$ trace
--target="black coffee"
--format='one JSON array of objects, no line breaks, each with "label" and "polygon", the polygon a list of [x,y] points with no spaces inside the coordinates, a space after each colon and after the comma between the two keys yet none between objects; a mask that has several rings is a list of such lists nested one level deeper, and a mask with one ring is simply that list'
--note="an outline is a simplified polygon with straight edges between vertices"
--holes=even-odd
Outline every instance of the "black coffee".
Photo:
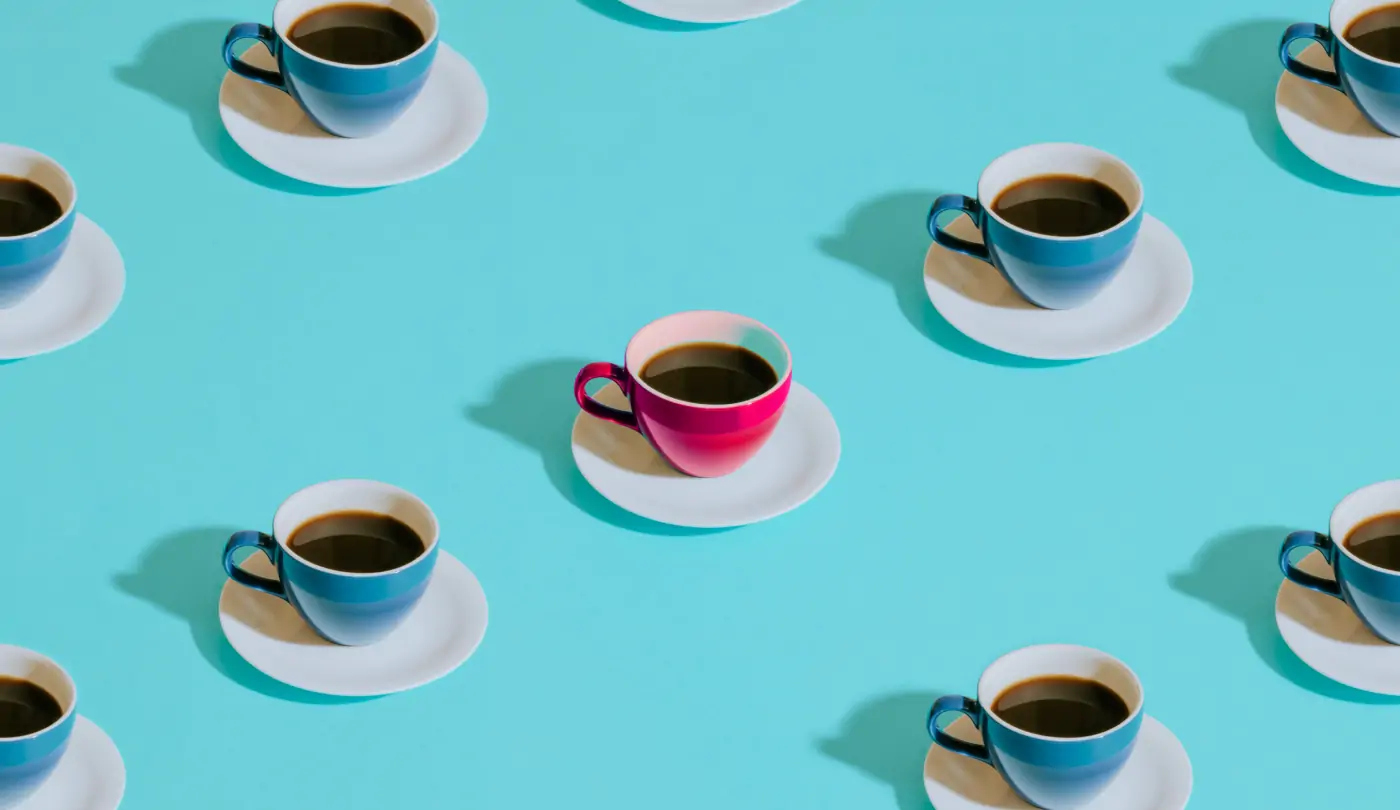
[{"label": "black coffee", "polygon": [[640,372],[642,381],[657,391],[673,398],[697,404],[722,405],[739,403],[760,396],[778,383],[778,374],[761,356],[747,349],[733,345],[712,343],[691,343],[670,348],[651,359]]},{"label": "black coffee", "polygon": [[376,65],[395,61],[410,55],[425,43],[426,37],[413,21],[398,11],[383,6],[355,3],[348,3],[317,9],[298,19],[290,28],[290,40],[299,48],[313,55],[332,62],[356,65]]},{"label": "black coffee", "polygon": [[64,211],[56,198],[41,186],[27,179],[0,174],[0,237],[20,236],[41,230],[59,219]]},{"label": "black coffee", "polygon": [[296,556],[322,567],[349,573],[377,573],[396,569],[417,559],[425,550],[425,544],[410,527],[391,517],[375,513],[347,511],[326,515],[305,523],[293,532],[288,544]]},{"label": "black coffee", "polygon": [[1390,62],[1400,62],[1400,4],[1392,4],[1369,11],[1354,20],[1346,29],[1344,37],[1352,46],[1361,52],[1380,60]]},{"label": "black coffee", "polygon": [[1127,202],[1110,187],[1093,179],[1068,175],[1042,175],[1021,181],[1003,190],[993,201],[992,210],[1004,220],[1022,229],[1044,235],[1070,237],[1085,236],[1108,230],[1126,219],[1131,211]]},{"label": "black coffee", "polygon": [[1007,723],[1026,732],[1050,737],[1073,738],[1092,736],[1112,729],[1130,717],[1130,707],[1115,691],[1096,681],[1068,676],[1049,676],[1026,680],[1008,687],[994,702],[993,712]]},{"label": "black coffee", "polygon": [[63,716],[63,710],[58,700],[40,686],[24,679],[0,675],[0,738],[13,738],[26,736],[42,730],[56,723]]},{"label": "black coffee", "polygon": [[1344,544],[1351,553],[1363,561],[1385,569],[1400,571],[1400,512],[1379,515],[1365,521],[1354,528],[1345,539]]}]

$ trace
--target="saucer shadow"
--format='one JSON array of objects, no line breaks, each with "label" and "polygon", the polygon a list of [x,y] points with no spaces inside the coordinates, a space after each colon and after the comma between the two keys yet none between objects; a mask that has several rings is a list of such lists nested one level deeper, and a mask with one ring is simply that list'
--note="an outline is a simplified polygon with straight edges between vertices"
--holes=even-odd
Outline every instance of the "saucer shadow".
[{"label": "saucer shadow", "polygon": [[464,414],[472,422],[502,435],[539,454],[548,480],[564,498],[594,518],[625,530],[653,535],[683,537],[717,534],[730,529],[700,529],[667,525],[635,515],[608,501],[590,485],[578,470],[573,458],[571,436],[579,410],[572,394],[573,378],[588,361],[580,359],[559,359],[530,363],[510,373],[499,382],[490,402],[467,406]]},{"label": "saucer shadow", "polygon": [[930,692],[907,692],[882,696],[860,706],[845,719],[838,735],[818,741],[816,748],[825,755],[848,765],[872,778],[889,785],[894,794],[895,806],[901,810],[929,810],[929,800],[923,782],[924,763],[930,744],[925,723],[931,704],[940,695]]},{"label": "saucer shadow", "polygon": [[1054,368],[1077,364],[1084,361],[1054,361],[1020,357],[988,347],[968,337],[947,322],[931,304],[923,280],[925,258],[931,243],[925,224],[929,209],[940,192],[908,190],[887,194],[866,203],[849,213],[841,233],[821,239],[817,245],[824,254],[852,265],[892,287],[901,313],[914,329],[946,350],[973,361],[1011,368]]},{"label": "saucer shadow", "polygon": [[1178,84],[1205,94],[1243,113],[1251,136],[1259,149],[1281,169],[1308,183],[1334,191],[1367,196],[1392,196],[1400,194],[1400,190],[1371,185],[1338,175],[1314,162],[1295,147],[1281,129],[1275,107],[1276,88],[1283,71],[1278,55],[1278,47],[1284,30],[1295,20],[1275,19],[1258,19],[1233,23],[1212,33],[1199,44],[1189,62],[1171,67],[1167,73]]},{"label": "saucer shadow", "polygon": [[114,68],[113,75],[121,83],[143,92],[188,115],[196,140],[207,154],[218,163],[244,179],[275,191],[321,197],[344,196],[366,193],[376,189],[342,189],[323,187],[286,177],[258,163],[235,143],[224,128],[219,114],[219,92],[226,70],[219,53],[224,37],[237,21],[226,19],[205,19],[177,23],[159,31],[145,42],[134,63]]},{"label": "saucer shadow", "polygon": [[654,16],[633,8],[618,0],[576,0],[584,7],[598,14],[618,22],[644,29],[667,32],[690,32],[710,30],[729,27],[735,23],[722,23],[714,24],[682,22]]},{"label": "saucer shadow", "polygon": [[1170,586],[1176,591],[1204,602],[1243,623],[1250,643],[1257,655],[1274,671],[1297,686],[1327,698],[1360,704],[1381,705],[1400,705],[1400,698],[1374,694],[1335,682],[1312,669],[1290,650],[1277,629],[1275,602],[1283,578],[1277,564],[1277,554],[1290,529],[1279,526],[1240,528],[1215,538],[1196,554],[1189,570],[1173,574],[1169,579]]},{"label": "saucer shadow", "polygon": [[250,665],[229,644],[222,631],[219,619],[219,598],[226,579],[220,561],[223,547],[234,530],[229,528],[198,528],[166,535],[147,548],[134,570],[116,575],[112,581],[119,591],[135,597],[188,624],[195,647],[208,663],[236,684],[275,699],[313,705],[341,705],[365,702],[376,698],[349,698],[322,695],[298,689],[275,680]]}]

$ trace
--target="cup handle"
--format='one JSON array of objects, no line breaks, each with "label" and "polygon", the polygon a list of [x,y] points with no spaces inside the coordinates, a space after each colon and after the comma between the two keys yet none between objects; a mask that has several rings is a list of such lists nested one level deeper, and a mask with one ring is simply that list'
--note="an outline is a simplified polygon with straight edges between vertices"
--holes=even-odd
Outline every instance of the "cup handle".
[{"label": "cup handle", "polygon": [[631,379],[626,370],[612,363],[596,362],[587,365],[577,373],[574,385],[575,399],[580,407],[586,414],[641,432],[634,413],[601,404],[587,394],[586,387],[589,382],[595,379],[608,379],[617,384],[629,399],[631,394]]},{"label": "cup handle", "polygon": [[240,40],[253,39],[263,43],[270,53],[276,54],[276,34],[270,27],[254,23],[240,23],[232,27],[227,34],[223,47],[223,58],[229,70],[239,76],[286,92],[285,82],[281,74],[277,71],[256,67],[242,60],[234,54],[233,48]]},{"label": "cup handle", "polygon": [[1279,553],[1279,564],[1286,579],[1301,586],[1342,600],[1340,583],[1334,579],[1320,577],[1303,571],[1295,566],[1289,558],[1293,551],[1300,548],[1314,549],[1321,553],[1329,565],[1333,563],[1335,555],[1335,544],[1329,536],[1312,531],[1297,531],[1288,535]]},{"label": "cup handle", "polygon": [[1290,52],[1290,47],[1294,41],[1301,39],[1312,39],[1322,46],[1329,57],[1335,57],[1335,37],[1327,27],[1311,23],[1296,23],[1287,28],[1282,37],[1279,50],[1281,61],[1287,71],[1303,79],[1342,92],[1342,86],[1338,73],[1313,67],[1298,60]]},{"label": "cup handle", "polygon": [[927,726],[929,733],[935,744],[951,752],[977,760],[990,765],[991,761],[989,750],[985,744],[970,743],[949,734],[937,725],[941,714],[954,712],[966,715],[977,729],[981,732],[983,712],[979,704],[974,700],[961,696],[949,695],[938,698],[932,706],[928,716]]},{"label": "cup handle", "polygon": [[246,587],[286,600],[287,596],[284,586],[279,580],[251,574],[238,566],[233,559],[234,552],[245,547],[250,547],[262,552],[276,565],[277,544],[269,535],[255,531],[240,531],[233,534],[227,542],[223,556],[223,564],[227,576],[235,582]]},{"label": "cup handle", "polygon": [[940,196],[934,201],[927,218],[928,231],[935,242],[945,248],[986,262],[991,263],[989,250],[984,243],[973,242],[951,235],[938,224],[938,216],[949,211],[957,211],[966,214],[980,231],[983,227],[984,212],[980,203],[975,199],[959,194],[946,194]]}]

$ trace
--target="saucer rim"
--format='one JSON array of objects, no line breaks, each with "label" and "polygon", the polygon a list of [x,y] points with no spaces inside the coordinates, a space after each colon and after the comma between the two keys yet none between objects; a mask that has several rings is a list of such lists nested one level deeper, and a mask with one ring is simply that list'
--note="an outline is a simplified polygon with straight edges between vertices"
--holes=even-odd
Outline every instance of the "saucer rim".
[{"label": "saucer rim", "polygon": [[[69,741],[69,754],[65,754],[65,759],[71,754],[79,741],[79,734],[89,735],[84,744],[96,747],[88,750],[93,754],[102,757],[97,767],[109,767],[116,787],[111,794],[97,797],[97,803],[71,810],[116,810],[124,800],[127,784],[127,770],[120,749],[110,735],[99,724],[81,712],[77,712]],[[42,799],[45,788],[41,786],[38,790],[19,805],[15,810],[40,810],[44,805],[38,804],[35,799]],[[55,778],[61,774],[55,771]],[[59,769],[64,764],[60,760]]]},{"label": "saucer rim", "polygon": [[[1280,584],[1275,601],[1275,624],[1284,643],[1295,656],[1313,671],[1338,684],[1372,694],[1395,697],[1400,697],[1400,675],[1396,675],[1395,686],[1387,689],[1377,689],[1374,684],[1363,685],[1332,668],[1321,666],[1312,658],[1300,649],[1302,640],[1296,637],[1300,630],[1285,628],[1285,616],[1281,608],[1284,597],[1293,589],[1304,599],[1331,599],[1334,598],[1305,588],[1285,579]],[[1311,628],[1290,618],[1287,624],[1317,636],[1318,634]],[[1325,638],[1326,643],[1339,644],[1344,643]],[[1361,625],[1360,619],[1356,622]]]},{"label": "saucer rim", "polygon": [[[620,2],[636,11],[659,19],[698,25],[726,25],[761,19],[788,9],[798,4],[802,0],[774,0],[775,7],[756,13],[737,16],[683,17],[654,10],[655,6],[664,6],[670,4],[672,0],[618,0]],[[654,4],[652,8],[644,7]]]}]

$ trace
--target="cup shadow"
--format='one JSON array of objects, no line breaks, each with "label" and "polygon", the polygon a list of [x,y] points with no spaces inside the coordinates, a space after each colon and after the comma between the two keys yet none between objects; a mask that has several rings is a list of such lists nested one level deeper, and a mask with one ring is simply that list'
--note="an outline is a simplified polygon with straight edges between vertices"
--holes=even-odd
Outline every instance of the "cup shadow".
[{"label": "cup shadow", "polygon": [[220,628],[218,605],[225,578],[220,561],[224,545],[235,529],[203,527],[173,533],[160,538],[147,548],[133,570],[115,575],[112,582],[119,591],[149,603],[170,616],[187,624],[196,649],[211,666],[239,686],[279,700],[314,705],[342,705],[365,702],[376,698],[348,698],[322,695],[298,689],[275,680],[250,665],[229,644]]},{"label": "cup shadow", "polygon": [[1255,653],[1274,671],[1292,683],[1313,693],[1336,700],[1368,705],[1400,705],[1400,698],[1374,694],[1335,682],[1312,669],[1291,651],[1279,633],[1275,616],[1275,602],[1282,579],[1277,563],[1277,553],[1290,529],[1278,526],[1242,528],[1213,538],[1195,557],[1188,570],[1171,575],[1168,582],[1174,590],[1208,604],[1217,610],[1242,622]]},{"label": "cup shadow", "polygon": [[1170,67],[1168,74],[1175,83],[1205,94],[1243,114],[1250,134],[1258,148],[1281,169],[1308,183],[1334,191],[1367,196],[1396,196],[1400,190],[1371,185],[1338,175],[1312,161],[1294,146],[1279,126],[1275,105],[1275,91],[1283,69],[1278,57],[1278,48],[1283,32],[1294,20],[1270,18],[1235,22],[1212,33],[1199,44],[1188,62]]},{"label": "cup shadow", "polygon": [[929,800],[923,782],[924,763],[930,744],[924,721],[934,700],[942,693],[924,692],[903,692],[878,697],[856,708],[843,722],[840,732],[835,736],[819,740],[816,747],[822,753],[890,786],[899,810],[928,810]]},{"label": "cup shadow", "polygon": [[219,111],[219,92],[226,70],[217,52],[229,29],[239,21],[228,19],[204,19],[180,22],[158,31],[144,43],[134,62],[114,68],[113,75],[122,84],[143,92],[188,115],[197,142],[209,157],[243,179],[276,191],[309,196],[330,197],[363,194],[375,189],[340,189],[318,186],[281,175],[253,159],[234,142],[223,126]]},{"label": "cup shadow", "polygon": [[929,209],[940,192],[908,190],[884,195],[863,204],[849,213],[841,233],[820,239],[817,246],[824,254],[852,265],[892,287],[900,311],[913,328],[946,350],[973,361],[1011,368],[1054,368],[1076,364],[1084,361],[1049,361],[1008,354],[986,346],[968,337],[947,322],[931,304],[923,282],[924,260],[931,243],[925,224]]},{"label": "cup shadow", "polygon": [[474,423],[504,436],[539,455],[547,478],[560,495],[591,517],[625,530],[660,536],[687,537],[723,533],[729,529],[699,529],[662,524],[630,513],[605,498],[591,486],[578,470],[573,458],[571,440],[573,425],[579,411],[572,397],[574,377],[588,361],[581,359],[555,359],[530,363],[511,372],[499,381],[489,402],[466,406],[465,416]]},{"label": "cup shadow", "polygon": [[576,0],[584,7],[600,15],[621,23],[648,30],[668,32],[690,32],[703,31],[729,27],[733,23],[707,24],[682,22],[654,16],[633,8],[618,0]]}]

